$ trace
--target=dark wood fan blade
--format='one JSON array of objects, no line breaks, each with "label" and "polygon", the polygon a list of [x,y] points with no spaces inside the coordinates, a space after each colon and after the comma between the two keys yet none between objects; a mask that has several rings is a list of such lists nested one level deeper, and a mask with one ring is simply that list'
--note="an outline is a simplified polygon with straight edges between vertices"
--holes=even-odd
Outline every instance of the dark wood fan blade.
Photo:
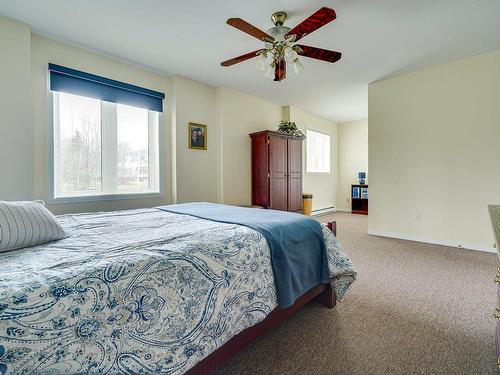
[{"label": "dark wood fan blade", "polygon": [[272,41],[275,39],[263,31],[254,26],[240,18],[229,18],[226,23],[262,41]]},{"label": "dark wood fan blade", "polygon": [[286,77],[286,64],[285,60],[282,59],[276,64],[275,69],[275,76],[274,81],[281,81],[285,79]]},{"label": "dark wood fan blade", "polygon": [[323,7],[317,11],[294,28],[287,33],[286,36],[296,35],[295,42],[307,35],[323,26],[332,21],[336,18],[336,14],[334,10],[327,7]]},{"label": "dark wood fan blade", "polygon": [[295,46],[299,47],[302,51],[298,53],[299,55],[328,62],[333,63],[341,59],[342,54],[339,52],[324,49],[297,44]]},{"label": "dark wood fan blade", "polygon": [[227,67],[247,60],[258,56],[258,54],[264,49],[258,49],[260,50],[253,51],[243,55],[227,60],[221,63],[221,66]]}]

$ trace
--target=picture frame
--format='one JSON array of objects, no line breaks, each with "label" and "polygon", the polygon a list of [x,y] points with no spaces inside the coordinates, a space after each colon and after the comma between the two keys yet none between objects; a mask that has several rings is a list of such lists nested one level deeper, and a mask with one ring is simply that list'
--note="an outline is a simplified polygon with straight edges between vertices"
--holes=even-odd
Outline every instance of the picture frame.
[{"label": "picture frame", "polygon": [[188,124],[188,148],[191,149],[203,150],[207,150],[207,125],[190,122]]}]

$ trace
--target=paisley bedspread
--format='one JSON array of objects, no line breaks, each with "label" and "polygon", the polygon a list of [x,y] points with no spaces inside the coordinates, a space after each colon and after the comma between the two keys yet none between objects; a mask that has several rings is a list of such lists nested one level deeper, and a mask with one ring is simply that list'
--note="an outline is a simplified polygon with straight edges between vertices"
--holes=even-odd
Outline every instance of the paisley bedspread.
[{"label": "paisley bedspread", "polygon": [[[215,222],[153,209],[58,216],[59,221],[70,236],[66,239],[40,246],[0,254],[0,374],[182,374],[238,333],[264,319],[277,305],[269,248],[262,234],[246,227]],[[356,276],[356,272],[335,237],[325,228],[324,233],[328,254],[330,275],[339,301],[343,298]]]}]

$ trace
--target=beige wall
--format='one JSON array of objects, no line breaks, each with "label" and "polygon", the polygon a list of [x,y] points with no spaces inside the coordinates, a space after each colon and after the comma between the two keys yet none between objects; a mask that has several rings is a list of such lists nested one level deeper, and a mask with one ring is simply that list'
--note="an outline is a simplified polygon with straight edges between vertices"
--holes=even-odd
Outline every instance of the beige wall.
[{"label": "beige wall", "polygon": [[[49,145],[49,131],[51,124],[51,117],[50,93],[47,86],[48,80],[48,63],[50,62],[129,83],[165,93],[167,98],[164,105],[164,113],[160,118],[160,124],[163,128],[163,144],[168,146],[170,138],[170,107],[169,102],[172,88],[171,79],[119,61],[37,35],[32,33],[31,42],[31,70],[33,101],[33,133],[34,137],[33,148],[33,198],[47,200],[49,199],[48,185]],[[55,213],[121,209],[151,206],[170,203],[171,199],[170,166],[170,155],[165,148],[163,160],[164,196],[160,198],[90,202],[74,204],[52,204],[47,206]]]},{"label": "beige wall", "polygon": [[[217,202],[217,182],[219,154],[221,146],[220,141],[220,124],[216,122],[216,91],[214,87],[202,84],[179,76],[174,76],[173,84],[175,120],[176,144],[176,168],[177,202],[202,201]],[[188,122],[194,122],[207,125],[207,150],[188,149]]]},{"label": "beige wall", "polygon": [[0,200],[19,200],[30,198],[32,193],[32,120],[31,87],[30,78],[31,74],[30,59],[31,52],[30,37],[30,28],[26,25],[0,16],[0,44],[1,58],[0,81],[0,179]]},{"label": "beige wall", "polygon": [[[498,172],[500,159],[500,51],[486,54],[371,84],[369,88],[369,144],[370,200],[369,232],[404,237],[481,249],[491,248],[493,241],[487,210],[487,203],[500,203],[500,176]],[[421,213],[422,220],[417,220],[417,213]]]},{"label": "beige wall", "polygon": [[[295,121],[304,132],[306,127],[331,135],[331,157],[332,173],[327,175],[304,173],[304,191],[314,193],[314,210],[334,206],[336,201],[338,168],[337,153],[337,125],[331,122],[292,107],[282,107],[253,96],[224,87],[214,88],[180,77],[174,77],[173,121],[176,125],[176,154],[177,202],[200,200],[221,202],[229,204],[251,205],[251,144],[249,134],[266,129],[276,129],[283,118]],[[186,126],[189,121],[209,124],[209,139],[207,151],[191,150],[187,149],[187,133]]]},{"label": "beige wall", "polygon": [[339,170],[338,155],[338,129],[337,124],[296,108],[291,106],[284,108],[284,113],[288,120],[294,122],[305,135],[307,129],[330,135],[330,173],[326,174],[320,173],[306,173],[306,141],[304,141],[303,150],[303,192],[313,193],[313,210],[317,210],[331,208],[336,205],[337,191]]},{"label": "beige wall", "polygon": [[[176,120],[177,126],[177,193],[179,202],[190,200],[205,200],[216,201],[230,204],[251,205],[251,144],[249,134],[266,129],[276,129],[282,119],[292,119],[305,131],[306,126],[331,135],[331,157],[332,173],[327,175],[313,174],[304,174],[304,191],[314,193],[314,209],[331,207],[335,204],[337,181],[337,129],[336,124],[292,107],[282,107],[253,96],[224,87],[219,87],[214,91],[209,87],[183,78],[175,77],[174,82]],[[184,128],[189,121],[203,121],[196,118],[206,119],[209,123],[215,116],[215,123],[209,124],[209,138],[208,151],[187,150],[187,132]],[[178,117],[180,111],[185,114],[182,118]]]},{"label": "beige wall", "polygon": [[338,173],[338,187],[337,210],[351,212],[351,207],[350,197],[351,191],[351,184],[359,184],[357,173],[362,171],[367,172],[367,177],[369,177],[368,170],[368,120],[362,120],[340,124],[338,126],[338,136],[339,140],[338,157],[338,162],[339,166]]},{"label": "beige wall", "polygon": [[222,202],[230,204],[251,205],[251,144],[249,134],[255,132],[266,129],[276,129],[283,116],[282,107],[263,100],[259,98],[227,88],[218,88],[217,103],[219,113],[218,117],[221,122],[222,136],[222,180]]}]

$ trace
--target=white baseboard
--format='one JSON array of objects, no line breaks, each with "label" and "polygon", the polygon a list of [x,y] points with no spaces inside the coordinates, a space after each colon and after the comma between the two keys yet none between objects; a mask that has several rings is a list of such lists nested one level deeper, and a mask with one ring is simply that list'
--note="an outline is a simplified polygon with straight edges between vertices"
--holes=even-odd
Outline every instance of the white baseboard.
[{"label": "white baseboard", "polygon": [[480,244],[474,243],[468,243],[455,241],[451,240],[437,239],[419,235],[405,234],[386,231],[373,229],[368,229],[368,234],[377,236],[393,238],[406,240],[426,243],[447,246],[460,248],[491,253],[497,253],[497,250],[495,248]]}]

